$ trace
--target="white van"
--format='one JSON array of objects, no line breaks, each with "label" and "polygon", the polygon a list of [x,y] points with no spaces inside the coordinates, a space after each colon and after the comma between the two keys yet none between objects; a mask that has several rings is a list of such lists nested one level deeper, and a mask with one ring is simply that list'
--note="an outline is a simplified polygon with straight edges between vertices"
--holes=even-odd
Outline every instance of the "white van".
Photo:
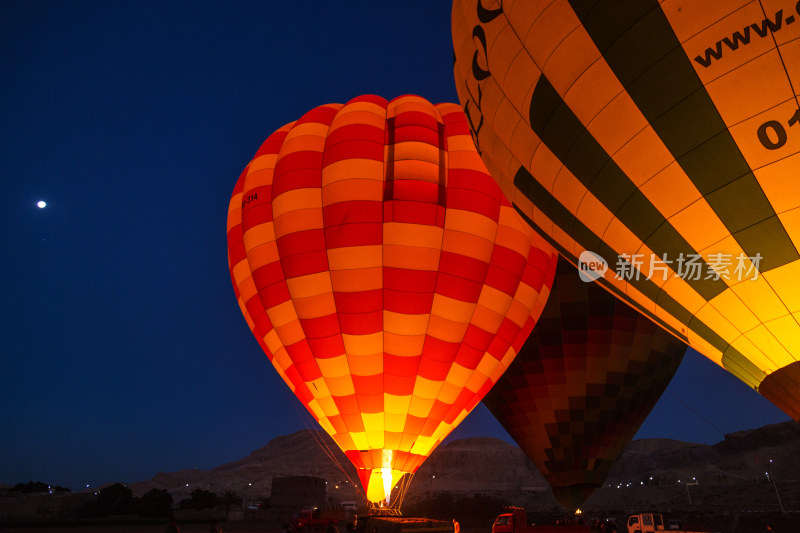
[{"label": "white van", "polygon": [[357,506],[355,501],[342,501],[341,503],[340,501],[341,508],[348,511],[353,511],[353,512],[357,511]]}]

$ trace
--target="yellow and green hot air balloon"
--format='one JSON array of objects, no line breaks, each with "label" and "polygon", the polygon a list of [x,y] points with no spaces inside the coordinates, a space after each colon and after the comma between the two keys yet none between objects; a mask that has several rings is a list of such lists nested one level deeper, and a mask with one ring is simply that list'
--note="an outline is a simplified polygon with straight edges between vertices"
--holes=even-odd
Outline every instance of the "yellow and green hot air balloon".
[{"label": "yellow and green hot air balloon", "polygon": [[794,1],[590,0],[523,1],[454,0],[452,20],[457,91],[483,160],[515,207],[583,273],[740,378],[794,418],[800,419],[800,106],[800,4]]}]

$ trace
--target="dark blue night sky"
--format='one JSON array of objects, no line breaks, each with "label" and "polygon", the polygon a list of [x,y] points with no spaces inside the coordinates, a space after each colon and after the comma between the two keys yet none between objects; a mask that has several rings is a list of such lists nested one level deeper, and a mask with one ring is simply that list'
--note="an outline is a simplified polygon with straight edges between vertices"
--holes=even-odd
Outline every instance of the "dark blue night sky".
[{"label": "dark blue night sky", "polygon": [[[275,437],[304,428],[309,419],[261,352],[236,304],[226,263],[226,214],[231,190],[243,167],[267,135],[315,106],[371,92],[389,98],[412,92],[435,102],[458,101],[453,80],[449,2],[416,0],[407,2],[134,2],[13,0],[0,3],[0,153],[3,248],[0,347],[0,484],[40,480],[73,488],[148,479],[159,471],[210,467],[241,458]],[[714,443],[730,432],[788,419],[782,412],[705,358],[692,351],[638,435]],[[450,438],[490,435],[510,439],[482,405]]]}]

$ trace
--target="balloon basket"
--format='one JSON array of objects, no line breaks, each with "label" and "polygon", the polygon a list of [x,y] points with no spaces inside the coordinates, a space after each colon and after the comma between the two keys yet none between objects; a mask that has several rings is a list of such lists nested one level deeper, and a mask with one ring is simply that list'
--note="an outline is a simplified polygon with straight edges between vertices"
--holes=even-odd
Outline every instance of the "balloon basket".
[{"label": "balloon basket", "polygon": [[368,516],[403,516],[399,507],[383,507],[375,505],[370,501],[370,506],[368,510]]}]

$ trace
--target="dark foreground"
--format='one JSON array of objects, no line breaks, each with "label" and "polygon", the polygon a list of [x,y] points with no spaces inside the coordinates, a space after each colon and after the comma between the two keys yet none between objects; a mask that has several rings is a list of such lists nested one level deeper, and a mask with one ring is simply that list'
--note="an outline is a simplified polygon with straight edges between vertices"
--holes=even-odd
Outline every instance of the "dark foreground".
[{"label": "dark foreground", "polygon": [[[28,524],[0,525],[0,533],[164,533],[167,525],[167,521],[159,522],[148,522],[119,524],[111,523],[67,524],[40,524],[32,525]],[[276,533],[280,532],[280,526],[262,522],[221,522],[220,525],[225,533]],[[211,526],[210,522],[178,523],[181,533],[209,533]]]},{"label": "dark foreground", "polygon": [[[703,525],[702,530],[721,533],[800,533],[800,513],[738,513],[714,518],[696,516]],[[111,521],[59,523],[0,523],[0,533],[164,533],[167,525],[167,521],[147,521],[143,520],[118,523]],[[246,521],[242,522],[219,522],[225,533],[279,533],[281,529],[280,524],[261,521]],[[205,521],[178,521],[181,533],[209,533],[212,523]],[[491,524],[466,524],[462,525],[462,533],[491,533]],[[619,533],[625,532],[624,521],[617,521]]]}]

